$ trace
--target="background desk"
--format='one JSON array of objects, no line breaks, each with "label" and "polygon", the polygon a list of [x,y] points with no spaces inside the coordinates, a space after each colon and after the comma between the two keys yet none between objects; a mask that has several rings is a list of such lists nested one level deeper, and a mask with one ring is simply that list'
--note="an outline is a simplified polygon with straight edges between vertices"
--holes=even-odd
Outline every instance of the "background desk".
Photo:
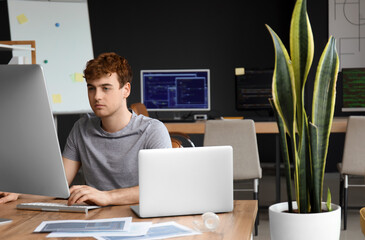
[{"label": "background desk", "polygon": [[[92,210],[88,214],[78,213],[64,213],[20,210],[16,210],[16,205],[22,202],[30,202],[35,200],[21,199],[14,202],[0,205],[0,218],[9,218],[14,221],[0,226],[0,231],[1,239],[13,240],[26,239],[46,239],[47,234],[32,233],[37,226],[43,221],[58,220],[71,220],[73,219],[84,220],[110,218],[133,216],[133,222],[144,221],[144,222],[151,221],[155,223],[171,221],[174,221],[188,227],[193,228],[193,220],[201,221],[201,215],[170,217],[158,218],[140,219],[130,210],[129,206],[115,206]],[[236,200],[234,203],[234,211],[230,213],[224,213],[218,214],[220,218],[220,225],[216,233],[211,232],[189,237],[173,238],[184,240],[192,239],[227,240],[241,239],[242,240],[250,239],[256,216],[258,207],[257,201],[253,200]],[[74,239],[94,239],[92,238],[71,238]],[[53,202],[66,202],[63,200],[56,200]]]},{"label": "background desk", "polygon": [[[280,182],[280,164],[281,160],[278,130],[277,123],[275,122],[255,122],[255,129],[257,134],[276,134],[276,147],[275,162],[276,174],[275,172],[276,178],[276,202],[281,202],[280,195],[281,197]],[[192,123],[165,123],[165,127],[166,126],[169,132],[182,132],[186,134],[205,134],[205,121],[197,121]],[[332,124],[331,133],[345,133],[347,126],[347,117],[335,117]]]},{"label": "background desk", "polygon": [[[181,123],[165,123],[165,125],[169,132],[182,132],[186,134],[204,134],[205,132],[205,121],[195,121],[197,122]],[[255,127],[257,135],[258,134],[277,134],[278,132],[277,123],[273,121],[274,122],[255,122]],[[335,117],[332,126],[331,132],[336,133],[346,132],[347,122],[347,118],[339,117]]]}]

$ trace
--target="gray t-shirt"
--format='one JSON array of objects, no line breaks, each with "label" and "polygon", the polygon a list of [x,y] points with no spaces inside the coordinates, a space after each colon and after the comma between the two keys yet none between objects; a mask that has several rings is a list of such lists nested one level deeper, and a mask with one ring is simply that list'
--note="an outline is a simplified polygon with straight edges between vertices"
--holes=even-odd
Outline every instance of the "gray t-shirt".
[{"label": "gray t-shirt", "polygon": [[85,178],[86,184],[100,190],[109,190],[130,187],[138,185],[138,153],[140,149],[171,148],[171,142],[169,134],[163,123],[157,120],[141,115],[137,115],[133,112],[130,122],[120,131],[113,133],[106,132],[101,127],[101,120],[93,114],[88,114],[76,122],[69,135],[63,152],[63,156],[71,160],[80,161]]}]

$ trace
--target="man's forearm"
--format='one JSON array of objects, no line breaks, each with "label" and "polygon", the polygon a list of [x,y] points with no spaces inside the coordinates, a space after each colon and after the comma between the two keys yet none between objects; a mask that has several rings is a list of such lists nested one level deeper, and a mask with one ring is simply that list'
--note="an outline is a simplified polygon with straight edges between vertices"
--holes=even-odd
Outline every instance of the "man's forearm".
[{"label": "man's forearm", "polygon": [[119,189],[112,190],[108,191],[110,198],[110,204],[108,205],[122,205],[135,204],[139,202],[139,188],[140,187],[136,186],[135,187]]}]

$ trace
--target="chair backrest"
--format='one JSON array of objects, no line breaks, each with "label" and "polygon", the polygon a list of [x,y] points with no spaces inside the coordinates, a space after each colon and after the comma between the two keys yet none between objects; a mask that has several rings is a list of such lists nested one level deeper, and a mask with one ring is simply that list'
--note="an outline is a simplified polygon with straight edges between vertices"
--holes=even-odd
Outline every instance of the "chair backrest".
[{"label": "chair backrest", "polygon": [[148,117],[149,116],[146,106],[142,103],[135,103],[131,104],[130,108],[138,115],[142,114],[143,115]]},{"label": "chair backrest", "polygon": [[180,148],[184,147],[182,146],[182,142],[179,140],[175,138],[171,138],[172,148]]},{"label": "chair backrest", "polygon": [[257,143],[255,127],[253,120],[208,120],[206,123],[204,139],[204,146],[212,146],[229,145],[233,147],[234,177],[235,180],[253,179],[262,177],[262,170],[260,164]]},{"label": "chair backrest", "polygon": [[342,174],[361,175],[365,175],[365,116],[350,116],[348,119],[347,126],[342,163],[342,167],[341,172]]},{"label": "chair backrest", "polygon": [[361,207],[360,214],[360,222],[361,230],[364,236],[365,236],[365,207],[363,207],[362,209]]}]

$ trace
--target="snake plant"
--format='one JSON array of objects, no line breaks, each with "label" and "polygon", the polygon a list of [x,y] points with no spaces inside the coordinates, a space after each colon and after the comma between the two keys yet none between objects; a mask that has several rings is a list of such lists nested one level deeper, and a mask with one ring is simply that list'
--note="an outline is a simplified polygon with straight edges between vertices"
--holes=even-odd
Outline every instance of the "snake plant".
[{"label": "snake plant", "polygon": [[[334,113],[336,86],[339,63],[335,40],[331,35],[319,60],[314,81],[312,108],[312,113],[307,116],[304,99],[305,85],[313,61],[314,47],[313,35],[307,12],[306,0],[296,0],[292,16],[290,30],[290,55],[280,39],[271,28],[267,26],[273,40],[275,51],[275,66],[273,75],[272,90],[273,99],[271,101],[277,120],[280,136],[280,140],[286,175],[289,212],[293,212],[292,202],[293,192],[292,182],[294,182],[295,197],[299,213],[321,212],[324,176],[330,131]],[[293,174],[290,167],[291,163],[294,167]]]}]

